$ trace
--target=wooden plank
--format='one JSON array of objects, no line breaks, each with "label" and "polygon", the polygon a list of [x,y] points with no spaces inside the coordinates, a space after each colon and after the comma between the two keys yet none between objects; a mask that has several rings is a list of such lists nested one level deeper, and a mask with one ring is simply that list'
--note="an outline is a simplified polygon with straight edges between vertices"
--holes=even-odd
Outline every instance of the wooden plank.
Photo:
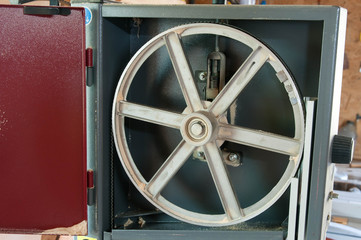
[{"label": "wooden plank", "polygon": [[333,216],[331,220],[333,222],[345,225],[349,224],[348,223],[348,218],[342,217]]}]

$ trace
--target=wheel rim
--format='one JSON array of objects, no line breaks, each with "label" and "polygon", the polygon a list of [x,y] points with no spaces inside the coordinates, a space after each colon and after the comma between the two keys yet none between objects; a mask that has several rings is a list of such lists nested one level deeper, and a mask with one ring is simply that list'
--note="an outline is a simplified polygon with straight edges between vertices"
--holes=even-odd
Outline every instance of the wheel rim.
[{"label": "wheel rim", "polygon": [[[269,207],[284,193],[296,171],[302,155],[304,134],[304,116],[302,102],[296,86],[286,68],[274,53],[263,44],[251,36],[239,30],[227,26],[207,23],[198,23],[180,26],[164,32],[155,37],[143,46],[134,56],[128,64],[123,73],[118,84],[113,104],[113,130],[115,138],[115,144],[123,166],[127,174],[136,187],[143,195],[149,201],[164,212],[182,221],[194,224],[208,226],[223,226],[230,225],[245,221],[261,213]],[[232,125],[222,121],[228,108],[254,76],[267,61],[272,66],[279,80],[283,84],[293,110],[295,130],[293,138]],[[252,52],[231,78],[223,89],[211,103],[207,105],[200,99],[187,58],[182,46],[182,38],[188,36],[197,34],[208,34],[217,35],[233,39],[246,45],[251,48]],[[226,169],[218,143],[228,141],[291,156],[288,165],[281,178],[273,189],[259,201],[248,207],[242,208],[239,203]],[[158,49],[164,45],[166,46],[181,89],[187,105],[187,113],[175,113],[126,101],[129,88],[135,75],[144,62]],[[182,166],[197,147],[202,149],[224,210],[224,214],[206,214],[190,211],[173,204],[161,195],[162,190]],[[152,123],[180,130],[183,139],[163,164],[150,181],[146,181],[138,169],[133,160],[127,144],[124,128],[124,117],[126,117]]]}]

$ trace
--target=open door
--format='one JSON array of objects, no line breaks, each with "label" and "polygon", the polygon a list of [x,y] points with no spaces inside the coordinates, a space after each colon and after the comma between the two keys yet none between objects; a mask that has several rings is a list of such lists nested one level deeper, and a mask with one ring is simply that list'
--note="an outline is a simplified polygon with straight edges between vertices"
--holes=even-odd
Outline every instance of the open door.
[{"label": "open door", "polygon": [[38,7],[7,5],[0,5],[0,193],[0,232],[16,233],[87,235],[86,159],[85,66],[85,35],[84,12],[82,8]]}]

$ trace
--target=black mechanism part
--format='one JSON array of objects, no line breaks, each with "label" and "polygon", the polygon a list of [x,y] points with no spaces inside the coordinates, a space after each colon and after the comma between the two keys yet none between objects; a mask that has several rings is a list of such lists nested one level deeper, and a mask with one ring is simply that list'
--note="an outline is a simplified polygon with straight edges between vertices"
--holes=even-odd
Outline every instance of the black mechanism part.
[{"label": "black mechanism part", "polygon": [[59,6],[60,4],[59,5],[59,0],[50,0],[50,6]]},{"label": "black mechanism part", "polygon": [[19,0],[18,3],[19,4],[23,4],[28,3],[34,1],[32,0]]},{"label": "black mechanism part", "polygon": [[88,188],[87,191],[87,205],[91,206],[95,205],[96,197],[96,192],[94,187],[90,188]]},{"label": "black mechanism part", "polygon": [[66,8],[48,7],[29,6],[25,6],[23,11],[25,15],[61,15],[65,16],[70,15],[71,11],[70,9]]},{"label": "black mechanism part", "polygon": [[87,67],[87,73],[86,77],[87,75],[86,82],[87,86],[92,86],[94,83],[94,67]]},{"label": "black mechanism part", "polygon": [[150,215],[159,214],[163,213],[160,210],[156,209],[148,211],[140,210],[136,210],[124,212],[119,213],[115,215],[115,218],[125,218],[140,217]]},{"label": "black mechanism part", "polygon": [[339,135],[335,135],[333,139],[332,148],[332,161],[333,163],[346,164],[350,164],[352,160],[354,147],[354,141],[352,138]]}]

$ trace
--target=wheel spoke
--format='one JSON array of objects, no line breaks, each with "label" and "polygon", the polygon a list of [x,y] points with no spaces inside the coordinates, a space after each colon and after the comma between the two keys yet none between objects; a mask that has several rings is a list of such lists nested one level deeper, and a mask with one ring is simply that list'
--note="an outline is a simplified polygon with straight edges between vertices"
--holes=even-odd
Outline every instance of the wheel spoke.
[{"label": "wheel spoke", "polygon": [[180,144],[176,148],[156,173],[148,183],[145,189],[151,194],[153,198],[156,198],[162,190],[172,178],[184,164],[195,149],[195,147],[189,144],[182,140]]},{"label": "wheel spoke", "polygon": [[210,107],[210,111],[216,116],[218,116],[226,111],[229,107],[234,101],[240,93],[269,58],[269,53],[261,47],[256,48],[240,67],[232,77],[223,89],[217,96],[212,103]]},{"label": "wheel spoke", "polygon": [[165,126],[173,128],[179,129],[182,121],[184,117],[182,114],[175,113],[159,109],[146,106],[128,102],[124,101],[119,101],[117,105],[117,114],[131,118],[136,119],[147,122]]},{"label": "wheel spoke", "polygon": [[192,110],[192,112],[198,111],[203,109],[203,105],[199,96],[197,88],[195,84],[192,72],[187,58],[184,52],[182,44],[178,34],[176,32],[172,32],[163,37],[171,60],[178,80],[185,99],[186,103]]},{"label": "wheel spoke", "polygon": [[227,215],[231,220],[241,218],[239,217],[244,216],[244,214],[240,207],[239,203],[229,178],[227,170],[223,162],[221,153],[215,142],[210,142],[203,146],[203,150],[209,167],[220,198],[224,209]]},{"label": "wheel spoke", "polygon": [[218,135],[219,139],[225,140],[236,143],[254,147],[278,153],[292,156],[296,156],[300,153],[301,145],[300,141],[296,139],[275,134],[258,130],[254,130],[230,125],[222,124],[219,128],[219,133]]}]

